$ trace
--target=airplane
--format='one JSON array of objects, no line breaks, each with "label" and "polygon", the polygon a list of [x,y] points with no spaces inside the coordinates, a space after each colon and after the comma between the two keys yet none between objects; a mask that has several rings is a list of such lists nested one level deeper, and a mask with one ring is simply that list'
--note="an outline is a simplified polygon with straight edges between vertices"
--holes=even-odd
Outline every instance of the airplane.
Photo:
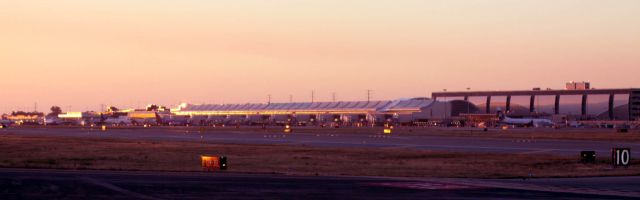
[{"label": "airplane", "polygon": [[117,118],[113,118],[111,117],[104,120],[104,123],[107,124],[111,125],[112,124],[124,125],[128,125],[132,124],[132,120],[127,116],[118,116]]},{"label": "airplane", "polygon": [[12,122],[11,120],[4,120],[0,119],[0,126],[8,126],[13,123]]},{"label": "airplane", "polygon": [[498,123],[502,124],[513,125],[521,126],[534,127],[551,127],[556,125],[553,121],[547,119],[525,118],[511,118],[507,116],[500,110],[499,109],[497,114],[499,119]]},{"label": "airplane", "polygon": [[57,125],[62,123],[62,120],[60,120],[57,118],[53,118],[45,117],[44,121],[45,125]]}]

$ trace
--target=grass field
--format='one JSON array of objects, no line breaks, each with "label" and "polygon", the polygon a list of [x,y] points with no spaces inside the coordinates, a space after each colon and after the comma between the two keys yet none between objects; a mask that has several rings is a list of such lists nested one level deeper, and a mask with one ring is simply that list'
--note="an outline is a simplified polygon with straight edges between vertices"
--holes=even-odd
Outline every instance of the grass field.
[{"label": "grass field", "polygon": [[346,148],[324,148],[301,146],[271,145],[248,145],[218,144],[191,142],[147,141],[137,141],[117,139],[76,138],[64,137],[38,137],[0,134],[0,167],[119,170],[180,171],[201,171],[199,156],[203,154],[215,154],[228,156],[229,162],[229,171],[256,173],[276,173],[296,175],[335,175],[368,176],[422,177],[508,178],[513,177],[554,177],[601,176],[640,175],[639,160],[634,160],[631,167],[627,169],[622,168],[612,169],[608,160],[602,159],[596,164],[578,164],[578,158],[552,155],[527,155],[484,153],[458,153],[392,148],[366,148],[362,149]]}]

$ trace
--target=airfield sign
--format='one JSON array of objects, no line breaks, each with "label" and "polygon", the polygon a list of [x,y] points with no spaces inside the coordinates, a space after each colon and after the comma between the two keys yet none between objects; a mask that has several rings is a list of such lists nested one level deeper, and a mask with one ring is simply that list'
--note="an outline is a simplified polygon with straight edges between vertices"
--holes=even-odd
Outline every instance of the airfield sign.
[{"label": "airfield sign", "polygon": [[615,167],[623,166],[624,167],[628,167],[630,164],[630,159],[631,161],[630,155],[631,157],[630,149],[628,148],[613,148],[612,151],[612,165]]}]

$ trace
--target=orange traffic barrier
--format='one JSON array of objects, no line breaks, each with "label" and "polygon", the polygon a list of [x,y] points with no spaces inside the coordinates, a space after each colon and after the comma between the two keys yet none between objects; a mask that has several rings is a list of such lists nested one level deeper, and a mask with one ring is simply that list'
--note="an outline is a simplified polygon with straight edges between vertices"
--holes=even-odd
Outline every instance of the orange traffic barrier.
[{"label": "orange traffic barrier", "polygon": [[201,165],[204,171],[227,170],[227,160],[225,156],[207,155],[201,155]]}]

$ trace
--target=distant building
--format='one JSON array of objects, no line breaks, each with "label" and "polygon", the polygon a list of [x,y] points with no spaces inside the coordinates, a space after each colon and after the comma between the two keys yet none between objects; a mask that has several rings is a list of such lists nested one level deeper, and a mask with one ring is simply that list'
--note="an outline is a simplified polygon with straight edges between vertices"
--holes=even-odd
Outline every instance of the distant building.
[{"label": "distant building", "polygon": [[136,111],[132,111],[128,112],[128,116],[132,121],[133,122],[141,124],[157,124],[159,119],[158,115],[156,111],[138,110],[134,110]]},{"label": "distant building", "polygon": [[572,82],[567,82],[565,88],[567,90],[587,90],[591,89],[590,87],[590,83],[588,82],[576,82],[570,81]]},{"label": "distant building", "polygon": [[[130,109],[118,110],[115,108],[111,107],[106,114],[110,118],[110,122],[120,121],[123,122],[129,121],[134,124],[147,124],[149,125],[162,124],[163,120],[167,120],[171,117],[171,113],[169,109],[164,106],[159,106],[154,104],[150,104],[144,109]],[[125,121],[123,117],[127,117]]]},{"label": "distant building", "polygon": [[57,123],[63,124],[80,125],[93,124],[101,122],[101,117],[100,113],[92,112],[65,112],[67,113],[62,113],[58,115],[58,120],[60,120],[50,124],[59,124]]},{"label": "distant building", "polygon": [[40,112],[28,112],[18,111],[16,112],[12,112],[11,115],[6,115],[5,118],[13,123],[20,125],[23,124],[41,124],[43,121],[44,114]]}]

